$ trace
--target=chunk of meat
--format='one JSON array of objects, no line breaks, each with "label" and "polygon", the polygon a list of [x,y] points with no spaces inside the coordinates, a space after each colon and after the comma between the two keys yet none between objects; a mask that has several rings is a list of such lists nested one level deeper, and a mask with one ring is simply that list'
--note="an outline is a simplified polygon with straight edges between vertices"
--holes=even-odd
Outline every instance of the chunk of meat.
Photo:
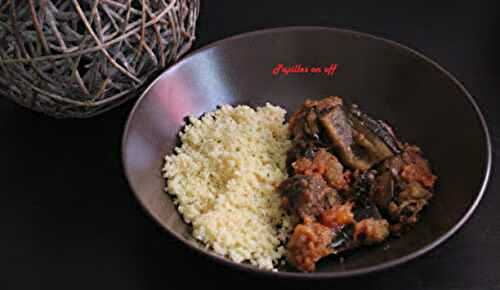
[{"label": "chunk of meat", "polygon": [[309,176],[303,175],[295,175],[282,182],[278,189],[283,198],[283,207],[293,214],[296,214],[303,219],[307,216],[313,217],[313,218],[318,216],[326,209],[330,208],[335,202],[337,198],[337,192],[326,184],[326,182],[318,175],[313,175]]},{"label": "chunk of meat", "polygon": [[321,258],[331,254],[333,250],[330,246],[332,241],[333,233],[331,229],[319,223],[313,221],[309,218],[305,218],[304,223],[296,226],[292,235],[287,245],[287,257],[288,261],[300,270],[310,272],[315,271],[315,263]]},{"label": "chunk of meat", "polygon": [[364,219],[355,224],[354,235],[354,240],[362,243],[367,245],[381,242],[385,240],[389,235],[389,223],[384,219],[379,219],[367,218],[369,219]]},{"label": "chunk of meat", "polygon": [[320,220],[322,224],[330,228],[339,229],[344,225],[351,224],[355,222],[354,215],[352,211],[353,203],[349,202],[342,204],[336,204],[329,209],[322,212]]},{"label": "chunk of meat", "polygon": [[348,190],[348,183],[344,177],[343,167],[336,157],[328,152],[324,148],[320,148],[314,155],[312,160],[306,157],[301,158],[291,164],[296,174],[308,175],[312,175],[317,174],[322,176],[328,184],[337,190]]}]

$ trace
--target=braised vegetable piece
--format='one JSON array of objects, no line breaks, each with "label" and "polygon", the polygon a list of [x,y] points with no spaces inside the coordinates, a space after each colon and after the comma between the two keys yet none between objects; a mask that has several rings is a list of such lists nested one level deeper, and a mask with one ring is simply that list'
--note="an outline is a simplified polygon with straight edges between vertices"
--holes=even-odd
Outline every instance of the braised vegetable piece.
[{"label": "braised vegetable piece", "polygon": [[288,123],[290,132],[291,132],[293,138],[302,139],[310,139],[319,143],[321,143],[319,135],[321,133],[317,123],[320,115],[336,107],[341,106],[343,102],[341,98],[337,97],[328,97],[318,101],[306,100],[302,107],[291,116]]},{"label": "braised vegetable piece", "polygon": [[382,171],[382,173],[377,176],[375,180],[374,186],[370,193],[373,201],[378,206],[382,208],[388,208],[390,202],[394,199],[396,188],[396,183],[390,171]]},{"label": "braised vegetable piece", "polygon": [[[389,125],[382,121],[374,119],[367,114],[363,112],[359,109],[357,105],[352,105],[350,109],[350,116],[352,120],[357,120],[364,127],[372,133],[370,134],[375,134],[380,140],[384,142],[387,147],[393,152],[391,153],[399,154],[401,151],[401,146],[397,140],[392,130]],[[385,151],[387,149],[383,148],[381,149]]]},{"label": "braised vegetable piece", "polygon": [[[370,170],[361,174],[357,173],[354,174],[353,181],[349,191],[343,192],[344,208],[349,205],[350,214],[352,215],[352,219],[350,223],[345,223],[337,233],[336,237],[332,243],[332,246],[337,254],[345,251],[354,249],[362,245],[374,244],[382,241],[386,239],[388,235],[382,233],[389,232],[389,223],[384,219],[375,203],[371,200],[370,196],[375,178],[376,171]],[[324,215],[330,211],[326,210],[323,214]]]},{"label": "braised vegetable piece", "polygon": [[330,228],[334,229],[339,230],[345,225],[352,224],[355,222],[354,215],[352,211],[353,203],[348,202],[343,204],[338,203],[334,205],[329,209],[322,212],[320,221],[324,225]]},{"label": "braised vegetable piece", "polygon": [[296,226],[292,235],[287,245],[287,256],[290,263],[300,270],[310,272],[315,271],[315,263],[320,259],[333,253],[333,249],[330,247],[332,240],[333,234],[331,229],[317,222],[313,222],[310,218],[306,217],[303,224],[300,224]]},{"label": "braised vegetable piece", "polygon": [[391,128],[384,122],[376,120],[360,110],[357,106],[345,107],[340,97],[328,97],[318,101],[308,101],[289,119],[289,128],[292,139],[292,148],[288,151],[287,164],[290,177],[278,187],[283,199],[283,206],[291,213],[299,217],[300,221],[287,245],[289,262],[302,271],[313,271],[318,260],[330,254],[337,254],[363,246],[376,244],[384,241],[392,234],[398,236],[417,222],[421,211],[429,202],[436,179],[418,147],[409,145],[403,145],[397,139]]},{"label": "braised vegetable piece", "polygon": [[316,175],[309,176],[305,175],[296,175],[287,179],[281,184],[279,190],[283,197],[283,205],[291,214],[295,214],[303,219],[308,216],[313,218],[319,216],[324,210],[329,208],[333,205],[337,198],[337,193],[334,189],[330,188],[324,180],[320,176]]},{"label": "braised vegetable piece", "polygon": [[326,148],[330,146],[328,138],[324,135],[325,133],[320,124],[319,119],[323,113],[333,108],[342,104],[342,100],[337,97],[329,97],[322,100],[316,101],[307,100],[298,111],[293,113],[288,122],[290,134],[292,138],[293,145],[292,149],[288,152],[287,161],[289,172],[289,174],[293,174],[293,168],[291,168],[291,164],[301,157],[312,159],[316,151],[320,148]]},{"label": "braised vegetable piece", "polygon": [[371,193],[372,198],[379,208],[386,213],[389,219],[393,224],[392,229],[395,234],[399,234],[403,231],[408,229],[408,226],[417,222],[420,211],[427,205],[428,201],[432,196],[431,189],[433,188],[436,178],[431,171],[427,161],[421,156],[421,152],[419,148],[414,146],[405,145],[402,154],[395,156],[384,161],[379,167],[379,173],[376,178]]},{"label": "braised vegetable piece", "polygon": [[323,177],[327,184],[337,190],[345,190],[348,188],[348,184],[345,178],[342,164],[338,160],[335,156],[326,151],[325,149],[321,148],[316,152],[308,154],[304,157],[300,158],[292,164],[295,173],[311,176],[317,174]]},{"label": "braised vegetable piece", "polygon": [[353,129],[342,106],[333,107],[327,112],[320,117],[320,122],[325,131],[329,142],[338,153],[343,162],[355,169],[368,169],[370,165],[367,161],[362,159],[362,156],[357,156],[355,151],[358,149],[355,145],[355,138]]},{"label": "braised vegetable piece", "polygon": [[389,233],[389,223],[384,219],[379,219],[367,218],[369,219],[364,219],[357,223],[356,222],[354,233],[354,240],[364,244],[370,245],[371,244],[378,243],[384,241],[388,237]]},{"label": "braised vegetable piece", "polygon": [[[352,169],[367,170],[377,163],[399,152],[398,143],[389,128],[384,123],[374,120],[354,106],[347,110],[343,105],[342,99],[338,97],[329,97],[319,101],[306,101],[302,108],[291,117],[289,127],[296,148],[294,151],[295,157],[317,147],[325,147],[333,149],[339,156],[342,162]],[[293,155],[289,159],[293,163]]]},{"label": "braised vegetable piece", "polygon": [[421,149],[415,146],[406,146],[404,153],[401,156],[405,164],[403,167],[401,174],[401,177],[407,182],[417,181],[427,188],[432,188],[437,178],[432,173],[428,163],[421,155]]}]

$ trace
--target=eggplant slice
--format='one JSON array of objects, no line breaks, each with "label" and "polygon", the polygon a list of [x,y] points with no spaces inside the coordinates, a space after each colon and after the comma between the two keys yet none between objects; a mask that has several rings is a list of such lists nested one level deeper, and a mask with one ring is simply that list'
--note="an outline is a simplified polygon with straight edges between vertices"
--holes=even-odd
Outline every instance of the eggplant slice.
[{"label": "eggplant slice", "polygon": [[293,161],[312,147],[327,147],[338,155],[342,163],[354,170],[366,171],[374,165],[400,152],[399,143],[390,129],[385,123],[375,120],[359,110],[356,105],[346,110],[341,99],[337,97],[329,97],[320,101],[309,101],[296,113],[292,117],[290,123],[290,129],[294,142],[295,150],[288,162]]},{"label": "eggplant slice", "polygon": [[369,170],[360,175],[356,176],[354,183],[349,192],[345,192],[343,198],[354,205],[352,209],[354,217],[354,223],[344,226],[336,235],[331,246],[337,254],[346,251],[354,249],[364,244],[371,244],[385,240],[389,233],[389,223],[384,219],[375,202],[371,199],[371,195],[376,177],[377,172],[374,170]]},{"label": "eggplant slice", "polygon": [[382,141],[383,141],[388,148],[395,154],[401,153],[401,146],[394,134],[392,129],[389,125],[384,122],[380,120],[377,121],[367,114],[361,111],[357,105],[352,105],[350,111],[351,118],[357,120],[366,128],[378,137]]}]

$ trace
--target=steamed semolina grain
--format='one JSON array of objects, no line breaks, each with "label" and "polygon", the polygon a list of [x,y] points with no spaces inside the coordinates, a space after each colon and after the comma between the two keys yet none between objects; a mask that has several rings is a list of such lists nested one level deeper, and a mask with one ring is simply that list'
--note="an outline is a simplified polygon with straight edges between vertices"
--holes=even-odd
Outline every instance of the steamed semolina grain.
[{"label": "steamed semolina grain", "polygon": [[285,110],[268,104],[255,110],[247,106],[222,106],[219,110],[206,114],[200,119],[190,117],[190,123],[180,135],[182,146],[175,148],[175,154],[167,156],[163,174],[167,180],[167,191],[174,196],[179,210],[186,222],[193,224],[193,236],[218,254],[225,256],[237,262],[248,262],[263,269],[273,269],[285,252],[283,245],[292,227],[290,218],[280,206],[280,197],[274,188],[287,177],[285,164],[287,151],[291,145],[288,136],[287,126],[284,122]]}]

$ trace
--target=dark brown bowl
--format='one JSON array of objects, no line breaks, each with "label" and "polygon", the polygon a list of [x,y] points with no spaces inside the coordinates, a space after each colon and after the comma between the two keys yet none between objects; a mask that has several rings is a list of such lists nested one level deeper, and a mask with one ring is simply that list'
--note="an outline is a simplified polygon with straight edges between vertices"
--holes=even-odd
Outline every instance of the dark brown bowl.
[{"label": "dark brown bowl", "polygon": [[[329,278],[357,275],[387,268],[413,259],[433,249],[454,234],[472,214],[483,195],[489,176],[491,164],[491,145],[485,121],[473,98],[455,78],[433,61],[413,50],[391,41],[361,33],[331,28],[309,27],[291,27],[253,32],[220,41],[194,52],[163,73],[145,92],[131,112],[123,138],[123,162],[126,175],[139,201],[149,214],[168,232],[189,247],[229,266],[269,275],[292,278]],[[270,102],[292,111],[307,98],[321,98],[330,95],[339,95],[349,102],[354,102],[376,117],[389,121],[402,139],[422,147],[439,178],[435,196],[414,230],[399,239],[389,240],[388,247],[378,246],[361,250],[349,255],[342,264],[334,256],[319,263],[317,272],[308,274],[288,271],[273,272],[260,270],[245,264],[236,264],[201,248],[190,237],[190,228],[182,220],[168,195],[164,192],[165,182],[161,174],[164,155],[172,153],[178,131],[183,125],[183,118],[189,114],[200,115],[205,112],[214,110],[218,104],[247,104],[255,106]],[[272,70],[277,64],[312,66],[338,65],[335,75],[309,74],[272,75]]]}]

